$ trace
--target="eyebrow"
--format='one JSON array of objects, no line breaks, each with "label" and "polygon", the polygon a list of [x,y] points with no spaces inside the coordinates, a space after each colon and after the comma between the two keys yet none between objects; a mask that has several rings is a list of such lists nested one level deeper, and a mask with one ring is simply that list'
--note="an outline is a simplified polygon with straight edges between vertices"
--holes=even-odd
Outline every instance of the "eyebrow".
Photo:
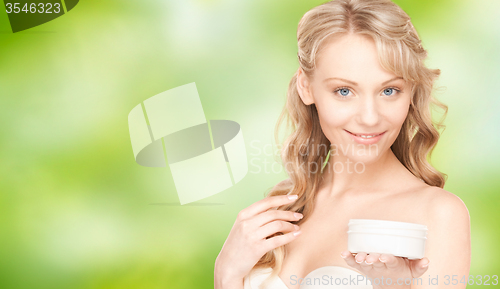
[{"label": "eyebrow", "polygon": [[[349,83],[355,86],[356,86],[359,84],[353,81],[341,78],[333,77],[332,78],[328,78],[323,81],[325,82],[336,79],[339,80]],[[395,77],[382,83],[382,85],[385,85],[395,80],[402,79],[404,78],[402,77]]]}]

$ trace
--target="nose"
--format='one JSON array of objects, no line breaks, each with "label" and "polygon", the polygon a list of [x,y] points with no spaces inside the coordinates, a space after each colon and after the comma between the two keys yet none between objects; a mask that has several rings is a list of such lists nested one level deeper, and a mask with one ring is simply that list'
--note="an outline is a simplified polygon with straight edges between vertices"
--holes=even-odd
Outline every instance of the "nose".
[{"label": "nose", "polygon": [[361,100],[359,109],[358,118],[360,125],[369,126],[376,126],[380,120],[380,113],[379,108],[376,101],[374,97],[362,97]]}]

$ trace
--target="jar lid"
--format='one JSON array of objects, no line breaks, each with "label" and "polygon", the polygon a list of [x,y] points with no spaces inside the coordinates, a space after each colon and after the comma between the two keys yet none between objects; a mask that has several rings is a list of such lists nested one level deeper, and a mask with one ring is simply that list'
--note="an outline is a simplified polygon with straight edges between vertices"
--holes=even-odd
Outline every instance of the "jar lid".
[{"label": "jar lid", "polygon": [[370,228],[392,229],[396,229],[421,230],[427,230],[427,226],[425,225],[413,223],[404,222],[396,221],[383,220],[363,219],[350,219],[348,225],[350,226],[354,225],[358,226],[359,225],[363,227]]}]

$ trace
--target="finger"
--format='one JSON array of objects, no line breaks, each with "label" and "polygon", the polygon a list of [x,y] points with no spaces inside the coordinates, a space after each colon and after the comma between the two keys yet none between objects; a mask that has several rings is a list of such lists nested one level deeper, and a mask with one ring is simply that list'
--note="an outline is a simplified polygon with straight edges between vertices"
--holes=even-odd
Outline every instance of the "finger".
[{"label": "finger", "polygon": [[283,233],[296,231],[300,229],[298,225],[295,225],[289,222],[283,221],[273,221],[259,228],[256,233],[259,239],[262,239],[272,235],[278,232],[283,232]]},{"label": "finger", "polygon": [[379,270],[383,270],[387,268],[385,264],[386,263],[381,262],[380,260],[381,254],[375,253],[373,253],[368,255],[364,262],[371,263],[374,269]]},{"label": "finger", "polygon": [[296,231],[277,236],[264,240],[264,248],[265,248],[267,252],[274,249],[278,247],[286,244],[294,240],[300,236],[302,231],[298,230],[300,231]]},{"label": "finger", "polygon": [[341,256],[349,266],[359,269],[360,267],[358,263],[356,262],[354,257],[350,251],[343,251],[341,254]]},{"label": "finger", "polygon": [[414,260],[410,260],[410,267],[412,272],[412,276],[415,278],[417,278],[421,276],[427,271],[430,261],[428,258],[424,257],[423,259]]},{"label": "finger", "polygon": [[355,262],[359,264],[365,263],[364,262],[367,255],[367,253],[363,252],[358,252],[358,253],[355,257]]},{"label": "finger", "polygon": [[388,269],[394,269],[398,267],[399,266],[399,262],[398,258],[391,254],[381,254],[380,259],[380,261],[386,265]]},{"label": "finger", "polygon": [[302,214],[290,211],[276,210],[270,210],[257,215],[253,218],[256,225],[256,226],[261,227],[266,224],[274,220],[299,221],[298,220],[302,219],[303,215]]},{"label": "finger", "polygon": [[367,262],[366,264],[366,257],[364,261],[360,263],[361,270],[365,273],[373,269],[372,263],[368,264]]},{"label": "finger", "polygon": [[371,253],[365,258],[365,262],[367,265],[371,265],[374,267],[372,268],[379,269],[384,268],[386,267],[384,263],[380,262],[379,257],[380,259],[380,254],[376,253]]},{"label": "finger", "polygon": [[261,200],[256,202],[244,209],[239,212],[238,217],[241,221],[242,220],[248,219],[258,214],[266,211],[269,209],[290,203],[298,199],[298,195],[280,195],[278,196],[267,197]]}]

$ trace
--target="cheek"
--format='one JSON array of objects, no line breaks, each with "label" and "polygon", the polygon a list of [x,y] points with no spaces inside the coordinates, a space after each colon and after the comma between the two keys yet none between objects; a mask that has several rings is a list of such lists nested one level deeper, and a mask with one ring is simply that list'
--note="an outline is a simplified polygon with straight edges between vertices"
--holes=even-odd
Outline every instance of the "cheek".
[{"label": "cheek", "polygon": [[320,122],[321,127],[326,136],[330,135],[329,131],[335,130],[339,128],[344,128],[352,119],[355,113],[355,111],[352,107],[339,105],[332,102],[330,103],[327,102],[323,103],[319,103],[316,107],[318,111],[318,115]]},{"label": "cheek", "polygon": [[408,115],[410,102],[409,101],[405,101],[396,104],[396,107],[394,107],[388,117],[390,118],[392,123],[396,125],[401,126],[404,122],[407,116]]}]

